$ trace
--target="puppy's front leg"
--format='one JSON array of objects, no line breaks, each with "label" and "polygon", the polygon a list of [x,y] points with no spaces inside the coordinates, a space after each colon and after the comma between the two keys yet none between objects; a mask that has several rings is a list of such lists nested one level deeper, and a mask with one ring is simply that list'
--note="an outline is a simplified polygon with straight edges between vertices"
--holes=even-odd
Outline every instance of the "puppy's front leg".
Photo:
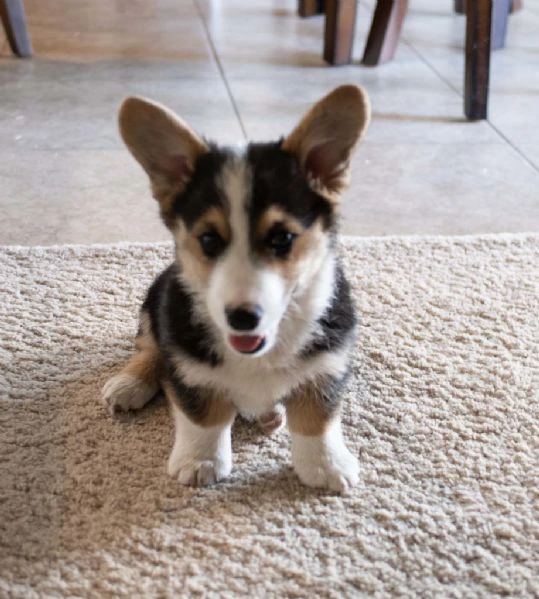
[{"label": "puppy's front leg", "polygon": [[287,402],[287,420],[292,439],[292,458],[294,469],[303,483],[310,486],[328,488],[342,493],[359,482],[358,462],[345,445],[342,433],[338,402],[331,396],[333,381],[323,380],[316,383],[309,383],[296,392]]},{"label": "puppy's front leg", "polygon": [[178,384],[167,382],[163,386],[172,411],[175,427],[175,441],[168,463],[167,470],[169,475],[177,479],[182,484],[196,486],[207,486],[220,480],[230,474],[232,467],[231,428],[236,412],[232,405],[223,397],[215,392],[184,387],[178,390]]}]

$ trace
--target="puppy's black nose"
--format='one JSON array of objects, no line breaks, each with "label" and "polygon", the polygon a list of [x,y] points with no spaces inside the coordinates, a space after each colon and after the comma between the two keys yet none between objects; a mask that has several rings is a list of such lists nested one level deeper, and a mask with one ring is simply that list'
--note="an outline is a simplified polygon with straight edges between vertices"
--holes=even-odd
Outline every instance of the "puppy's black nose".
[{"label": "puppy's black nose", "polygon": [[259,305],[246,304],[236,307],[226,307],[225,311],[228,323],[232,328],[238,331],[249,331],[255,329],[259,323],[262,316],[262,309]]}]

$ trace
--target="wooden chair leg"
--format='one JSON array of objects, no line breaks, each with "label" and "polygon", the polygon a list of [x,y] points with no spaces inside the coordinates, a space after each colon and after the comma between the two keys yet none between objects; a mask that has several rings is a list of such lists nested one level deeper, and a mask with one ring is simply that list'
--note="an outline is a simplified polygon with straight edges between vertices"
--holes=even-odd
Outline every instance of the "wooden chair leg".
[{"label": "wooden chair leg", "polygon": [[357,10],[357,0],[326,0],[326,7],[324,49],[323,58],[329,63],[335,65],[351,63]]},{"label": "wooden chair leg", "polygon": [[[491,50],[497,50],[505,47],[505,43],[508,23],[508,17],[510,13],[522,9],[522,4],[521,0],[494,0],[493,4]],[[466,13],[466,0],[455,0],[455,11],[461,13]]]},{"label": "wooden chair leg", "polygon": [[375,10],[364,52],[362,63],[368,66],[374,66],[388,61],[393,58],[399,39],[403,23],[408,7],[408,0],[378,0]]},{"label": "wooden chair leg", "polygon": [[323,14],[325,11],[325,0],[299,0],[298,5],[298,12],[299,16],[303,17],[307,17],[319,14]]},{"label": "wooden chair leg", "polygon": [[[454,0],[454,9],[456,13],[462,14],[466,14],[466,0]],[[519,11],[523,8],[523,0],[511,0],[510,5],[510,11],[511,13]]]},{"label": "wooden chair leg", "polygon": [[28,34],[24,9],[23,0],[0,0],[0,17],[2,21],[11,50],[17,55],[21,57],[28,57],[32,55],[32,48],[30,39]]},{"label": "wooden chair leg", "polygon": [[487,119],[487,112],[491,42],[491,30],[493,3],[497,0],[476,0],[472,2],[468,2],[466,6],[466,39],[465,62],[465,116],[471,120]]}]

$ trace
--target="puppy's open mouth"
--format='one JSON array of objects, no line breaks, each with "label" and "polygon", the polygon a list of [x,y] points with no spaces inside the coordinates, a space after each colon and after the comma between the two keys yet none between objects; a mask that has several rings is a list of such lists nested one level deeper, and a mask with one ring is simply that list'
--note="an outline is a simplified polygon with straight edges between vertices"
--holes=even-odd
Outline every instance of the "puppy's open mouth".
[{"label": "puppy's open mouth", "polygon": [[264,336],[244,335],[229,335],[229,341],[232,347],[238,352],[246,354],[253,354],[261,350],[264,346],[266,342],[266,338]]}]

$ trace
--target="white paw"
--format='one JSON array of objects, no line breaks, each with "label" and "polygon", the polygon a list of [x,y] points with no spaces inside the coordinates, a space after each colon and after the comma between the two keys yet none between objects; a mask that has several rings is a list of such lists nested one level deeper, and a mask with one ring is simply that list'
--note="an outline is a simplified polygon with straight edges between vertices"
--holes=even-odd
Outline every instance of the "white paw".
[{"label": "white paw", "polygon": [[270,412],[263,414],[257,418],[258,425],[265,434],[271,434],[283,428],[286,422],[286,412],[283,405],[279,404]]},{"label": "white paw", "polygon": [[300,461],[294,461],[294,467],[296,472],[303,483],[312,487],[326,488],[338,492],[344,492],[356,485],[359,479],[359,465],[357,459],[345,448],[340,451],[317,456],[313,455],[309,458],[305,457]]},{"label": "white paw", "polygon": [[157,386],[150,386],[138,378],[128,373],[120,373],[107,381],[102,390],[102,401],[109,409],[111,413],[118,411],[136,410],[141,408],[156,394],[158,390]]},{"label": "white paw", "polygon": [[339,421],[332,423],[325,433],[319,436],[306,436],[292,432],[292,457],[294,468],[301,481],[308,486],[326,488],[339,492],[344,492],[356,485],[359,479],[359,466],[358,461],[346,447],[342,435]]},{"label": "white paw", "polygon": [[199,459],[188,456],[175,456],[173,452],[169,459],[167,469],[169,475],[177,479],[181,484],[200,487],[210,485],[221,480],[230,474],[232,467],[231,461],[223,460],[218,457],[211,459]]},{"label": "white paw", "polygon": [[196,486],[206,486],[219,481],[229,475],[232,469],[231,429],[233,418],[224,424],[211,427],[202,427],[191,421],[182,411],[176,403],[172,400],[171,409],[175,424],[175,439],[173,448],[168,461],[167,471],[170,476],[176,478],[181,484]]}]

